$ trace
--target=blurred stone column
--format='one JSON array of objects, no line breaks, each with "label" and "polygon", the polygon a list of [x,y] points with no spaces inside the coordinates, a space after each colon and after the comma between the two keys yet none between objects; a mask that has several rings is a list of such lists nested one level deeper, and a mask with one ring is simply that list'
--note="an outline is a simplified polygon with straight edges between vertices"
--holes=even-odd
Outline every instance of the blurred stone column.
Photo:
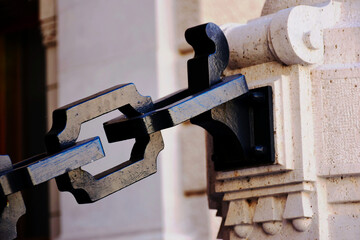
[{"label": "blurred stone column", "polygon": [[[41,30],[43,38],[43,44],[46,50],[46,90],[47,112],[47,129],[50,129],[52,122],[52,112],[56,109],[58,105],[58,101],[57,64],[57,43],[56,0],[39,0],[39,17],[41,24]],[[55,181],[51,180],[49,183],[49,195],[50,231],[50,235],[52,239],[59,235],[60,228],[59,219],[60,215],[59,204],[59,196],[56,185]]]}]

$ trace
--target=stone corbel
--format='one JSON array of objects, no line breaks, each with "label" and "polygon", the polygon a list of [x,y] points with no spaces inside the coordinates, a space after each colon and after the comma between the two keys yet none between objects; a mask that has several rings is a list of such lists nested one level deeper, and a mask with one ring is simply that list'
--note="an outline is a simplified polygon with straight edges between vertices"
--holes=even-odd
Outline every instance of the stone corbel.
[{"label": "stone corbel", "polygon": [[255,225],[261,226],[264,232],[268,236],[276,235],[282,231],[283,225],[287,222],[291,223],[294,229],[299,232],[304,232],[308,230],[312,223],[313,213],[309,192],[305,191],[296,191],[286,194],[267,196],[262,196],[257,198],[245,199],[238,199],[230,201],[227,209],[225,213],[225,220],[222,225],[220,230],[222,239],[228,239],[235,240],[248,239],[254,230]]},{"label": "stone corbel", "polygon": [[242,200],[232,201],[229,203],[229,207],[226,218],[224,226],[227,227],[232,227],[237,236],[241,238],[241,239],[249,237],[249,236],[253,230],[254,227],[253,222],[254,211],[256,204],[256,202],[243,199]]},{"label": "stone corbel", "polygon": [[253,221],[262,225],[262,227],[265,233],[269,235],[274,235],[278,233],[281,229],[282,227],[282,221],[283,203],[282,199],[277,197],[271,196],[267,197],[263,197],[258,199],[258,203],[256,207]]},{"label": "stone corbel", "polygon": [[318,64],[322,62],[324,57],[323,29],[329,28],[334,25],[340,19],[341,3],[330,1],[328,3],[317,6],[309,6],[301,5],[281,10],[276,13],[253,20],[244,25],[238,24],[228,24],[221,26],[228,40],[230,51],[230,58],[229,67],[233,69],[245,67],[273,61],[277,61],[286,65],[301,64]]},{"label": "stone corbel", "polygon": [[291,221],[293,226],[297,231],[302,232],[306,231],[309,227],[310,226],[312,221],[313,213],[309,197],[309,194],[304,192],[298,192],[296,193],[289,193],[287,199],[285,209],[283,214],[283,218],[288,220]]}]

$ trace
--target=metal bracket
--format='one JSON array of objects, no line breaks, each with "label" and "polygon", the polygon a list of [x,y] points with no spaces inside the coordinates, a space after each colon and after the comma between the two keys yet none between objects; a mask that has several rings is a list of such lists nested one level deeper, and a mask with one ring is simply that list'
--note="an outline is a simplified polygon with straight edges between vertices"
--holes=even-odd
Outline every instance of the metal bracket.
[{"label": "metal bracket", "polygon": [[[216,171],[221,171],[232,170],[263,165],[273,164],[275,160],[274,143],[273,116],[272,89],[269,85],[265,87],[257,88],[252,90],[245,96],[227,103],[219,107],[212,112],[212,117],[218,121],[225,123],[230,127],[232,131],[218,127],[209,127],[200,119],[193,120],[193,122],[207,129],[213,137],[213,145],[212,158],[214,165]],[[235,139],[234,132],[237,139]]]},{"label": "metal bracket", "polygon": [[270,164],[274,162],[274,151],[272,107],[272,92],[271,87],[264,87],[248,91],[244,76],[236,75],[221,78],[221,74],[228,64],[229,50],[226,39],[219,27],[212,23],[208,23],[188,29],[185,34],[186,39],[193,47],[196,55],[188,61],[188,88],[158,101],[154,105],[154,110],[141,115],[130,118],[120,117],[103,124],[109,142],[115,142],[135,137],[144,136],[179,124],[190,119],[191,123],[201,126],[213,136],[213,151],[212,158],[215,163],[215,169],[219,171],[226,170],[231,170],[259,165]]}]

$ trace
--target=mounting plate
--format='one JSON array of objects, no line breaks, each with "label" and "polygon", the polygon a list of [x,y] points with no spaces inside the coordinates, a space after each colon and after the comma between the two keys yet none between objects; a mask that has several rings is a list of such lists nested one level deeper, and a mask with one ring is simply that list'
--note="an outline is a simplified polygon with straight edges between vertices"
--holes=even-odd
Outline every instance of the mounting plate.
[{"label": "mounting plate", "polygon": [[[229,131],[218,131],[213,134],[213,151],[212,158],[216,171],[224,171],[273,164],[275,160],[274,139],[273,116],[272,89],[269,85],[265,87],[257,88],[249,91],[249,94],[222,105],[217,110],[213,110],[212,114],[218,121],[226,123],[231,126],[231,130],[236,133],[236,136]],[[226,110],[227,115],[224,114]]]}]

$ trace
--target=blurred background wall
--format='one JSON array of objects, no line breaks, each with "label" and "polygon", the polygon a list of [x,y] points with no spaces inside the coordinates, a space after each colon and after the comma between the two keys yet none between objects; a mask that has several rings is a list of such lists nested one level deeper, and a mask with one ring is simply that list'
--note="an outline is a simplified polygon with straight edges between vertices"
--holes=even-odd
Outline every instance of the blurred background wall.
[{"label": "blurred background wall", "polygon": [[[4,70],[0,72],[1,82],[1,154],[7,153],[18,161],[29,155],[19,153],[21,149],[34,149],[33,145],[40,146],[37,152],[43,151],[41,139],[46,129],[51,126],[51,113],[56,108],[117,84],[133,82],[141,94],[151,96],[154,100],[187,86],[186,61],[193,56],[192,48],[185,42],[184,33],[187,28],[210,21],[219,25],[231,22],[244,23],[248,20],[260,16],[264,0],[184,0],[180,1],[172,0],[52,0],[26,1],[2,1],[0,9],[2,13],[14,13],[4,18],[0,39],[1,66]],[[205,140],[204,130],[186,123],[178,127],[163,131],[165,146],[158,159],[158,173],[100,201],[89,205],[78,205],[70,193],[59,193],[53,181],[39,192],[29,192],[35,203],[45,198],[43,203],[38,202],[38,214],[30,215],[24,226],[34,226],[19,232],[23,239],[156,239],[216,239],[219,223],[214,212],[208,209],[206,191]],[[119,112],[114,112],[83,125],[79,140],[97,135],[101,137],[107,157],[83,168],[92,173],[97,173],[116,165],[128,159],[133,141],[108,144],[102,128],[102,123],[119,115]],[[21,9],[29,10],[32,6],[33,32],[15,39],[10,38],[16,33],[30,29],[27,25],[30,21],[23,18],[24,14],[15,14]],[[9,71],[9,60],[20,69],[36,69],[30,65],[37,63],[37,72],[18,70]],[[27,49],[38,52],[19,53],[30,43],[35,44]],[[11,56],[21,56],[29,61],[11,60]],[[19,27],[12,27],[9,32],[9,25],[20,20]],[[15,128],[19,137],[10,136],[5,133],[13,133]],[[34,121],[22,120],[25,116],[33,116]],[[5,55],[11,49],[19,54]],[[20,79],[17,84],[9,84],[13,79]],[[35,92],[37,97],[25,97]],[[30,101],[40,98],[40,104]],[[12,48],[16,41],[23,41]],[[27,154],[36,154],[30,150]],[[31,134],[24,130],[31,129]]]}]

